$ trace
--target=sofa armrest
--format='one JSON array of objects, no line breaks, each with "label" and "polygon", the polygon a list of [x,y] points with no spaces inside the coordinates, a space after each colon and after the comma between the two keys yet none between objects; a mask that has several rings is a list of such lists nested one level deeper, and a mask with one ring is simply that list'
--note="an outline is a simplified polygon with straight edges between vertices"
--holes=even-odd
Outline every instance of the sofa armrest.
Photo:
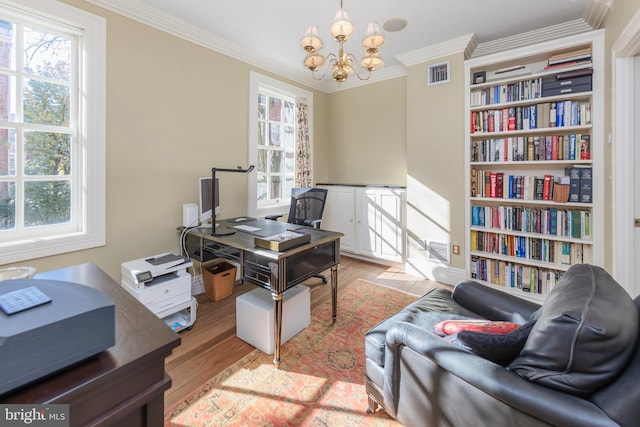
[{"label": "sofa armrest", "polygon": [[474,281],[464,281],[457,284],[454,289],[452,295],[453,300],[460,305],[486,319],[510,321],[522,324],[529,320],[531,315],[540,308],[540,305],[526,300],[496,289],[491,288]]},{"label": "sofa armrest", "polygon": [[[606,414],[590,401],[537,384],[523,378],[503,367],[466,351],[436,335],[407,322],[397,322],[387,331],[386,340],[383,395],[385,409],[396,418],[399,399],[399,379],[410,381],[411,374],[400,372],[402,352],[408,349],[420,355],[431,368],[420,366],[411,366],[412,372],[421,374],[424,381],[412,388],[417,393],[438,393],[438,386],[430,387],[428,370],[435,369],[445,371],[482,393],[490,396],[497,401],[521,412],[550,424],[568,426],[606,426],[615,424]],[[459,405],[468,405],[472,397],[461,393]],[[442,396],[431,396],[432,400],[438,401]]]}]

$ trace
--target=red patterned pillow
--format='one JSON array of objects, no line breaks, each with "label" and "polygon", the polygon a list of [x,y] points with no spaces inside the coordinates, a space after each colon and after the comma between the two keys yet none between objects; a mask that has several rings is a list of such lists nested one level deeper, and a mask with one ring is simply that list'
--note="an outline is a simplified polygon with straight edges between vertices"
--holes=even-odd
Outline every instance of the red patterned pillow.
[{"label": "red patterned pillow", "polygon": [[517,329],[520,325],[514,322],[502,321],[493,321],[477,319],[466,319],[464,320],[447,320],[439,322],[435,325],[435,329],[439,334],[449,335],[457,333],[461,331],[470,331],[481,332],[491,334],[505,334]]}]

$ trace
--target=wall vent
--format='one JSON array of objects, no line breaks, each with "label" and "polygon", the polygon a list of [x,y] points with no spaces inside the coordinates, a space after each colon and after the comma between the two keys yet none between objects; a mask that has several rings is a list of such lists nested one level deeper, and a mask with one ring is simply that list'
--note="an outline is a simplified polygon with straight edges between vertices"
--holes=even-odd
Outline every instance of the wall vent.
[{"label": "wall vent", "polygon": [[427,241],[428,258],[429,260],[436,261],[441,263],[450,264],[450,242]]},{"label": "wall vent", "polygon": [[428,85],[432,85],[444,83],[448,83],[450,80],[450,60],[442,63],[437,64],[429,65],[427,71]]}]

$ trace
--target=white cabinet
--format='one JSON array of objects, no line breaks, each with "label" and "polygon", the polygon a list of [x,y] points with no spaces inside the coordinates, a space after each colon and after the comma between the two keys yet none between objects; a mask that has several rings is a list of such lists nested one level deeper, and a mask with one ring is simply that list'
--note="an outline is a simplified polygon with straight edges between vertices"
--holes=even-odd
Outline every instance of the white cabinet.
[{"label": "white cabinet", "polygon": [[341,251],[361,256],[370,259],[383,262],[403,263],[405,254],[405,223],[404,214],[405,192],[403,188],[332,186],[319,186],[328,190],[327,199],[321,228],[341,232],[345,235],[341,240]]},{"label": "white cabinet", "polygon": [[322,223],[322,228],[343,233],[344,235],[340,240],[340,246],[342,251],[355,252],[355,195],[353,187],[331,186],[325,187],[328,191]]}]

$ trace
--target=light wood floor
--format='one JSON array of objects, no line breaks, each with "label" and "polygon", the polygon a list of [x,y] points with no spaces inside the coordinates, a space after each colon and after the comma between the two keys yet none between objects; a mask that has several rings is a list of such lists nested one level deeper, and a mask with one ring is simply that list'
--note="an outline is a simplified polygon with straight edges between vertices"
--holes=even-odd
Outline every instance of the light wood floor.
[{"label": "light wood floor", "polygon": [[[180,346],[176,348],[166,362],[166,369],[172,380],[172,386],[165,394],[165,408],[169,408],[196,390],[207,381],[245,355],[253,351],[254,347],[237,338],[235,334],[235,297],[256,288],[249,284],[237,284],[232,296],[215,302],[203,294],[198,296],[199,304],[196,321],[191,330],[180,331],[182,340]],[[421,296],[434,286],[446,286],[427,280],[404,274],[398,269],[343,256],[338,271],[338,293],[341,287],[359,278],[396,288],[405,292]],[[330,296],[330,285],[322,285],[320,280],[313,278],[304,283],[311,288],[311,310]],[[325,275],[330,278],[328,270]]]}]

